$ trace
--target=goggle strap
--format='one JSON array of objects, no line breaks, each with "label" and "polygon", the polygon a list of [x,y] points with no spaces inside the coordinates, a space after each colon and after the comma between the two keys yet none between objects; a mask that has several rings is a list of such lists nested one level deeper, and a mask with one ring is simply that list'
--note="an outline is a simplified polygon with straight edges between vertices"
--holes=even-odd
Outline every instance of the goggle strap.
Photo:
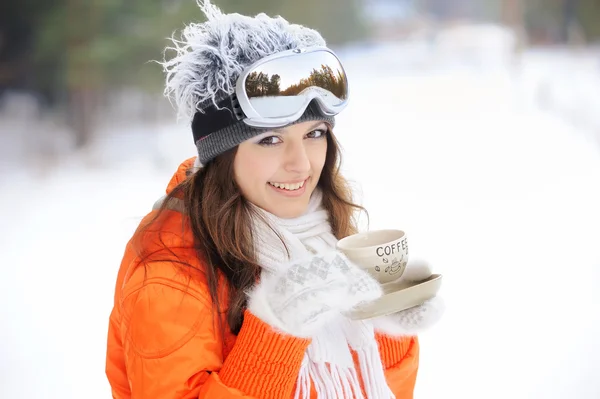
[{"label": "goggle strap", "polygon": [[234,115],[237,119],[239,121],[243,120],[246,117],[242,109],[236,94],[234,93],[230,96],[231,98],[231,105],[233,112]]}]

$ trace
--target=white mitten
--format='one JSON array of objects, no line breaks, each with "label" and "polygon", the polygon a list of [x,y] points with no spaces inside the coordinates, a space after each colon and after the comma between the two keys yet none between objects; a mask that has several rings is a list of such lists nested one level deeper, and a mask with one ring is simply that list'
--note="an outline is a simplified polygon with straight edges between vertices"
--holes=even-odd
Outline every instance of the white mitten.
[{"label": "white mitten", "polygon": [[280,274],[263,274],[260,281],[248,294],[248,310],[264,322],[286,333],[300,337],[311,337],[333,316],[350,310],[362,303],[377,300],[382,294],[382,289],[378,282],[351,262],[340,252],[332,251],[311,257],[301,262],[296,262]]},{"label": "white mitten", "polygon": [[[376,318],[372,320],[374,326],[376,330],[391,336],[410,336],[417,335],[435,325],[441,318],[445,310],[445,303],[441,297],[437,296],[420,305],[412,308],[389,315]],[[432,275],[431,268],[428,262],[421,260],[408,261],[409,262],[401,279],[408,281],[413,282],[423,281]]]},{"label": "white mitten", "polygon": [[428,329],[437,323],[441,318],[445,310],[445,305],[442,297],[436,296],[421,305],[411,308],[389,315],[380,317],[372,320],[374,326],[376,330],[391,336],[412,336],[417,335]]},{"label": "white mitten", "polygon": [[409,260],[404,273],[401,278],[404,281],[417,282],[422,281],[426,279],[432,275],[432,269],[430,265],[427,261],[420,259],[416,259],[414,260]]}]

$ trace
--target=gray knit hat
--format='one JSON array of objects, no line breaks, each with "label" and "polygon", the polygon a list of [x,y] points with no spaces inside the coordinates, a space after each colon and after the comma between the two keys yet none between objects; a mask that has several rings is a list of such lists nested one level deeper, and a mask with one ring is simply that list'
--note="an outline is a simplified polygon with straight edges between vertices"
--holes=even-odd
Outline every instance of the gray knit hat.
[{"label": "gray knit hat", "polygon": [[[291,24],[281,17],[272,18],[262,13],[254,17],[250,17],[237,14],[224,14],[208,0],[199,0],[198,4],[207,18],[206,22],[186,26],[180,39],[172,39],[173,47],[168,47],[165,52],[175,52],[173,57],[162,62],[166,75],[165,93],[176,105],[178,117],[192,121],[192,129],[201,164],[205,164],[218,155],[236,146],[244,141],[268,130],[252,127],[234,118],[225,106],[234,92],[237,79],[246,67],[267,56],[283,51],[303,47],[326,46],[325,40],[317,31],[300,25]],[[323,120],[333,126],[335,122],[333,117],[323,115],[318,107],[312,103],[295,123],[314,120]]]}]

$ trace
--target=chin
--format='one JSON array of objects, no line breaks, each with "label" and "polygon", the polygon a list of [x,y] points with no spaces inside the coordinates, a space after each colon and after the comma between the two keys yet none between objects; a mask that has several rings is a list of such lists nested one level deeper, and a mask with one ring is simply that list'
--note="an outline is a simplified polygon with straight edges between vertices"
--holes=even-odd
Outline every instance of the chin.
[{"label": "chin", "polygon": [[274,205],[270,213],[280,218],[285,219],[290,219],[298,217],[305,213],[308,206],[308,202],[304,202],[297,204],[287,204],[280,206]]},{"label": "chin", "polygon": [[270,212],[272,213],[276,216],[283,219],[292,219],[301,216],[304,212],[306,208],[306,207],[303,208],[298,210],[294,209],[285,210],[279,209],[275,212]]}]

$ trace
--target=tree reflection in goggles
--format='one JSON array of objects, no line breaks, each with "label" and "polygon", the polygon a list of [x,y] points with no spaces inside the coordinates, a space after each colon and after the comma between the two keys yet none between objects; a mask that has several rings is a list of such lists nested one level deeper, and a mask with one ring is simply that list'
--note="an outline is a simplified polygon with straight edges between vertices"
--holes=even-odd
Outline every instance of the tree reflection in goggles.
[{"label": "tree reflection in goggles", "polygon": [[250,100],[259,97],[278,97],[301,96],[306,93],[311,93],[316,90],[318,95],[331,106],[339,105],[347,99],[347,78],[342,66],[335,56],[330,53],[322,51],[276,59],[257,66],[246,76],[245,87],[246,94]]}]

